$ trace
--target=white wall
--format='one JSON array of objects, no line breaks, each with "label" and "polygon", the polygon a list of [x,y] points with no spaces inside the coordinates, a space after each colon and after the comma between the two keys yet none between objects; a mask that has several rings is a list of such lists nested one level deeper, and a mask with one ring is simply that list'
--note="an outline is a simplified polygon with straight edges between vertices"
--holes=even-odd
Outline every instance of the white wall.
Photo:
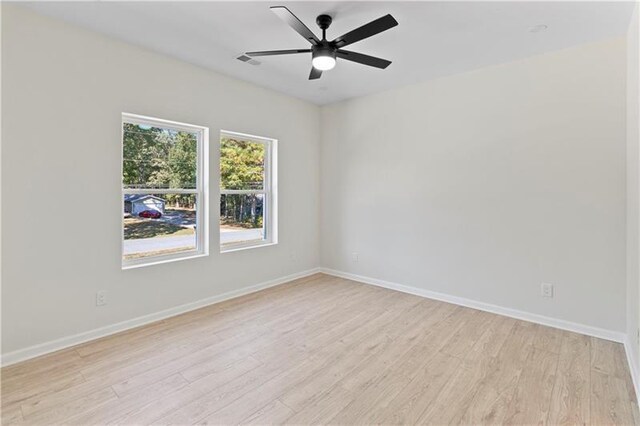
[{"label": "white wall", "polygon": [[640,21],[639,8],[637,4],[630,25],[627,40],[627,180],[627,298],[627,349],[630,353],[633,373],[637,381],[637,375],[640,370],[639,347],[640,342],[637,334],[640,327],[639,321],[640,299],[639,243],[640,205],[640,110],[639,106],[640,94],[639,80],[640,76]]},{"label": "white wall", "polygon": [[[329,268],[619,332],[625,330],[625,103],[626,47],[624,38],[581,46],[332,105],[322,108],[321,181],[321,264]],[[541,282],[554,283],[556,292],[554,299],[540,298]],[[352,252],[358,252],[359,262],[352,261]]]},{"label": "white wall", "polygon": [[[4,353],[104,326],[244,287],[318,266],[319,107],[61,23],[4,3],[2,18],[3,143],[2,174],[3,209],[2,214],[2,344]],[[210,257],[126,271],[121,271],[120,248],[121,218],[120,169],[121,112],[129,112],[206,126],[210,128],[211,245]],[[217,138],[220,129],[263,135],[279,139],[279,245],[225,254],[217,253],[218,240],[216,200],[218,159]],[[108,306],[95,308],[95,292],[100,289],[108,290]],[[76,210],[75,205],[94,205],[90,215]]]},{"label": "white wall", "polygon": [[[5,2],[2,15],[3,143],[2,170],[2,354],[242,288],[320,265],[344,271],[616,331],[625,331],[625,294],[638,300],[636,280],[625,281],[625,237],[638,233],[625,227],[625,215],[637,215],[637,210],[625,210],[625,106],[626,42],[620,39],[582,46],[320,108],[291,98],[46,18]],[[211,131],[211,199],[218,185],[217,132],[224,129],[279,138],[279,245],[223,255],[217,253],[217,211],[211,208],[212,254],[206,258],[126,271],[120,270],[120,176],[112,172],[120,168],[120,113],[129,112],[208,126]],[[90,217],[68,208],[99,196],[104,206]],[[540,282],[554,282],[557,292],[553,299],[540,298]],[[636,332],[637,304],[629,302],[629,311],[628,334]],[[109,305],[95,308],[95,292],[107,289]],[[638,242],[626,237],[631,256]],[[637,164],[632,162],[627,180],[637,174]],[[626,149],[638,151],[632,137]]]}]

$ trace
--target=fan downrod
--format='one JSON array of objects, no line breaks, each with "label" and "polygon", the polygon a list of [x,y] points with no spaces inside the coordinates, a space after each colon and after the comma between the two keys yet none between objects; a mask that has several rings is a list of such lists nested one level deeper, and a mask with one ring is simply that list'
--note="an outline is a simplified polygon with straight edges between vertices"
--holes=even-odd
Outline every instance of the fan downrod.
[{"label": "fan downrod", "polygon": [[324,40],[326,40],[326,30],[328,29],[332,22],[332,17],[328,15],[324,14],[321,15],[320,15],[316,18],[316,22],[322,31],[323,39]]}]

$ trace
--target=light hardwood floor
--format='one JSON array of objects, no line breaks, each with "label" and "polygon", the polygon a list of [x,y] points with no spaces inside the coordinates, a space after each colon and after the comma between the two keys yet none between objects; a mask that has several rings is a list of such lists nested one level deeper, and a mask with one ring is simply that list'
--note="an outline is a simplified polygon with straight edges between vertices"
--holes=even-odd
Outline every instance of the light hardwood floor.
[{"label": "light hardwood floor", "polygon": [[2,424],[12,424],[355,424],[639,424],[640,420],[623,347],[619,344],[320,274],[4,368],[2,372]]}]

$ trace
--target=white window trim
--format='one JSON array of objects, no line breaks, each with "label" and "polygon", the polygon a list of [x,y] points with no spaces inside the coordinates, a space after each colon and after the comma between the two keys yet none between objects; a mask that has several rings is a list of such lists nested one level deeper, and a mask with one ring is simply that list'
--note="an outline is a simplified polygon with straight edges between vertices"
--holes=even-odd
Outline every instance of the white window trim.
[{"label": "white window trim", "polygon": [[[130,269],[207,256],[209,255],[209,234],[208,230],[209,222],[209,176],[208,165],[209,129],[206,127],[145,116],[127,113],[123,113],[121,124],[121,167],[120,174],[121,178],[120,217],[123,218],[123,200],[125,194],[147,193],[152,192],[156,194],[170,193],[175,194],[197,194],[196,213],[196,249],[176,253],[129,260],[124,260],[124,222],[121,222],[121,255],[122,269]],[[124,143],[124,123],[143,125],[148,125],[197,134],[197,156],[196,189],[125,189],[122,183]]]},{"label": "white window trim", "polygon": [[[262,190],[222,190],[218,184],[219,191],[218,198],[219,201],[221,195],[228,194],[263,194],[267,208],[263,210],[263,220],[266,236],[265,240],[241,242],[228,244],[223,247],[220,240],[218,241],[220,249],[220,253],[226,253],[249,249],[276,245],[278,242],[278,235],[277,216],[278,208],[277,185],[277,148],[278,140],[271,138],[225,130],[220,130],[219,145],[223,137],[228,137],[233,139],[265,144],[265,167],[264,171],[265,177],[264,185]],[[219,207],[217,210],[219,215]]]}]

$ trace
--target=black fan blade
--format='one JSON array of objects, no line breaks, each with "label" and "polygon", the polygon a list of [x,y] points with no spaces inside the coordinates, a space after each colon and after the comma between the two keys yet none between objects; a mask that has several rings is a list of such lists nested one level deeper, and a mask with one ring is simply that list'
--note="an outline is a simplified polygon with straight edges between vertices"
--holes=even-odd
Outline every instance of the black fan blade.
[{"label": "black fan blade", "polygon": [[371,56],[344,50],[340,49],[336,51],[336,56],[343,59],[374,67],[384,69],[390,65],[391,61]]},{"label": "black fan blade", "polygon": [[282,50],[264,51],[246,52],[246,55],[253,57],[256,56],[263,56],[282,55],[291,54],[306,53],[310,53],[312,49],[292,49],[290,50]]},{"label": "black fan blade", "polygon": [[318,79],[321,77],[322,73],[322,71],[312,67],[309,77],[309,80],[313,80]]},{"label": "black fan blade", "polygon": [[283,6],[272,6],[270,9],[280,18],[313,45],[316,45],[320,43],[319,39],[315,36],[307,26],[301,21],[287,8]]},{"label": "black fan blade", "polygon": [[340,48],[380,33],[398,25],[398,22],[389,14],[384,16],[347,33],[342,36],[337,38],[331,43]]}]

